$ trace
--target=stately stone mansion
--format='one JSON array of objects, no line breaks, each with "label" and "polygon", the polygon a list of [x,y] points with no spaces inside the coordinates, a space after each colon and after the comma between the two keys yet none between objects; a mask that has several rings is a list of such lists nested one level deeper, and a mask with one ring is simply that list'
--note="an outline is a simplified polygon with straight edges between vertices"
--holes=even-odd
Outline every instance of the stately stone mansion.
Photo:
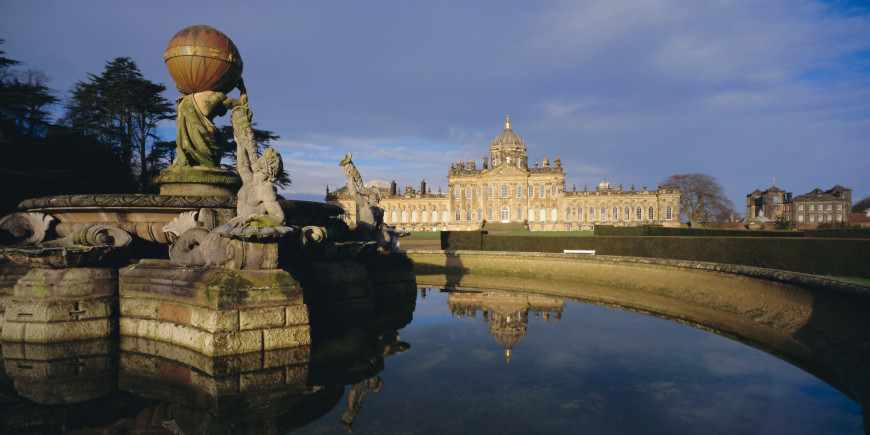
[{"label": "stately stone mansion", "polygon": [[[552,162],[545,157],[540,167],[536,159],[530,168],[524,141],[512,130],[509,116],[503,130],[491,143],[488,156],[484,155],[480,168],[474,161],[458,162],[451,165],[448,175],[448,192],[432,193],[423,180],[418,191],[408,184],[403,194],[398,190],[395,181],[388,183],[381,181],[366,183],[367,187],[377,187],[381,194],[380,207],[384,209],[384,221],[390,226],[411,231],[461,230],[479,230],[484,222],[522,222],[534,231],[571,230],[592,230],[596,224],[623,226],[654,224],[678,226],[680,191],[673,189],[647,190],[645,184],[641,190],[616,188],[604,179],[594,190],[565,190],[565,174],[559,157]],[[326,203],[340,205],[346,211],[345,220],[355,223],[358,211],[345,186],[331,193],[327,188]]]},{"label": "stately stone mansion", "polygon": [[851,189],[838,185],[826,191],[816,188],[809,193],[793,197],[792,193],[784,191],[774,185],[763,192],[757,189],[753,192],[747,195],[747,207],[746,212],[747,220],[762,223],[774,221],[780,217],[792,223],[799,228],[814,228],[823,223],[844,222],[849,222],[852,205],[851,200]]}]

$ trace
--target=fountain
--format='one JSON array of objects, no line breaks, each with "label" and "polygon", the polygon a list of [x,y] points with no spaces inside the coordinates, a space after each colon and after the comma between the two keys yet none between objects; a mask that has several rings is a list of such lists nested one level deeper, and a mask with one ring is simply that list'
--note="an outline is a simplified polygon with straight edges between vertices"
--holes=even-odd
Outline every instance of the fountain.
[{"label": "fountain", "polygon": [[[317,301],[325,295],[306,295],[325,281],[359,287],[377,267],[400,268],[404,265],[361,262],[376,250],[386,255],[396,250],[395,235],[379,221],[365,222],[351,229],[338,217],[344,210],[322,203],[279,200],[273,183],[283,164],[280,154],[270,147],[260,155],[251,130],[252,111],[242,76],[243,64],[239,51],[227,35],[206,25],[184,28],[171,39],[163,58],[182,95],[178,101],[176,159],[154,179],[160,194],[72,195],[27,199],[20,204],[21,211],[0,219],[0,300],[5,312],[2,325],[2,341],[29,343],[97,339],[116,335],[164,341],[211,356],[228,355],[305,346],[310,343],[309,310],[306,299]],[[212,121],[229,112],[236,146],[236,173],[219,168],[225,140]],[[341,165],[361,180],[349,157]],[[238,88],[239,99],[226,94]],[[373,203],[366,210],[379,210]]]}]

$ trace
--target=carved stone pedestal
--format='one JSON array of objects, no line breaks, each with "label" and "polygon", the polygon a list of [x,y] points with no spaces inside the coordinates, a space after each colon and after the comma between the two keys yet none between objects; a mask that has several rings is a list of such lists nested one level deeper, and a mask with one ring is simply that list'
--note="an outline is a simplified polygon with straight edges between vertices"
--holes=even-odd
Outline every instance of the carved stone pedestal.
[{"label": "carved stone pedestal", "polygon": [[233,270],[175,265],[167,260],[142,260],[139,264],[128,266],[120,271],[120,331],[123,336],[145,338],[174,344],[210,356],[231,355],[311,345],[308,309],[303,302],[301,286],[286,271],[274,269],[262,270]]},{"label": "carved stone pedestal", "polygon": [[68,269],[33,269],[18,281],[6,310],[2,336],[3,342],[55,342],[109,337],[117,328],[117,299],[118,279],[116,270],[105,268],[72,268]]},{"label": "carved stone pedestal", "polygon": [[0,264],[0,335],[5,321],[5,314],[6,308],[11,302],[14,291],[14,286],[30,269],[29,267],[12,264]]}]

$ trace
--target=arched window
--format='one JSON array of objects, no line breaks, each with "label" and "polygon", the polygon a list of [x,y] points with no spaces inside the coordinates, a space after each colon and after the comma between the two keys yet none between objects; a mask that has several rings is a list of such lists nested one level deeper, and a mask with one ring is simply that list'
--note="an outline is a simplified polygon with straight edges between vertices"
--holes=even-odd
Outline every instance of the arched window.
[{"label": "arched window", "polygon": [[617,221],[619,218],[619,212],[618,208],[614,206],[612,209],[612,215],[611,217],[613,221]]},{"label": "arched window", "polygon": [[556,207],[553,207],[551,210],[551,221],[553,221],[554,222],[558,220],[558,212]]},{"label": "arched window", "polygon": [[590,207],[589,210],[589,219],[590,221],[594,221],[596,216],[595,215],[595,209],[594,207]]},{"label": "arched window", "polygon": [[624,210],[624,219],[625,221],[629,221],[630,219],[631,211],[629,207],[625,207]]},{"label": "arched window", "polygon": [[469,186],[467,187],[466,188],[466,198],[469,199],[471,198],[471,187]]},{"label": "arched window", "polygon": [[642,215],[642,208],[638,206],[636,209],[636,219],[638,220],[642,220],[643,216]]},{"label": "arched window", "polygon": [[551,188],[551,196],[552,198],[556,198],[557,196],[557,185],[553,184]]},{"label": "arched window", "polygon": [[528,187],[528,197],[530,198],[534,198],[534,186],[530,185]]},{"label": "arched window", "polygon": [[460,221],[461,219],[461,211],[458,209],[456,209],[455,214],[455,221]]},{"label": "arched window", "polygon": [[433,209],[432,212],[432,221],[433,223],[438,222],[438,211],[435,209]]},{"label": "arched window", "polygon": [[427,209],[424,208],[421,213],[422,222],[427,222],[429,217],[429,215]]},{"label": "arched window", "polygon": [[666,209],[666,219],[668,220],[672,220],[672,207],[670,206],[669,205]]},{"label": "arched window", "polygon": [[488,221],[492,221],[493,219],[493,210],[492,208],[488,208],[487,211],[487,219]]},{"label": "arched window", "polygon": [[509,208],[506,206],[502,206],[501,211],[501,220],[504,221],[509,221]]},{"label": "arched window", "polygon": [[397,212],[396,210],[392,210],[391,213],[390,221],[394,223],[397,222]]},{"label": "arched window", "polygon": [[517,198],[522,198],[523,196],[523,186],[517,186],[517,190],[516,188],[517,194]]},{"label": "arched window", "polygon": [[572,208],[571,207],[567,207],[565,211],[565,220],[571,220],[572,210]]},{"label": "arched window", "polygon": [[516,217],[517,221],[522,221],[523,219],[523,211],[522,207],[518,207],[517,209],[517,213]]},{"label": "arched window", "polygon": [[540,198],[546,198],[546,190],[544,185],[541,185],[540,188]]},{"label": "arched window", "polygon": [[443,209],[442,212],[442,217],[441,221],[444,222],[448,222],[449,220],[449,213],[447,209]]},{"label": "arched window", "polygon": [[482,210],[479,208],[478,207],[476,214],[476,219],[477,221],[481,221],[482,219]]},{"label": "arched window", "polygon": [[487,188],[487,196],[488,198],[492,198],[493,196],[493,187],[492,185],[488,185]]},{"label": "arched window", "polygon": [[577,219],[578,221],[582,221],[583,219],[583,209],[582,207],[578,207],[577,212]]},{"label": "arched window", "polygon": [[648,209],[648,219],[651,220],[655,220],[655,216],[654,209],[651,205]]},{"label": "arched window", "polygon": [[535,211],[534,207],[529,207],[528,212],[528,220],[530,221],[534,221],[536,216],[535,215]]},{"label": "arched window", "polygon": [[481,186],[478,186],[477,188],[477,192],[476,192],[478,200],[480,198],[482,198],[482,190]]},{"label": "arched window", "polygon": [[469,208],[466,209],[465,219],[466,221],[470,221],[472,220],[472,216],[471,209]]},{"label": "arched window", "polygon": [[539,220],[542,222],[546,221],[546,212],[544,207],[541,207],[539,211]]},{"label": "arched window", "polygon": [[456,186],[454,190],[454,195],[456,199],[460,199],[461,191],[460,187],[458,186]]},{"label": "arched window", "polygon": [[606,220],[607,220],[607,212],[606,207],[601,207],[600,211],[600,215],[599,220],[603,221]]},{"label": "arched window", "polygon": [[501,190],[501,197],[504,198],[508,198],[508,186],[506,185],[502,185]]},{"label": "arched window", "polygon": [[401,217],[401,222],[407,222],[407,210],[402,210]]},{"label": "arched window", "polygon": [[413,209],[411,215],[411,222],[416,222],[418,221],[417,216],[417,210],[415,209]]}]

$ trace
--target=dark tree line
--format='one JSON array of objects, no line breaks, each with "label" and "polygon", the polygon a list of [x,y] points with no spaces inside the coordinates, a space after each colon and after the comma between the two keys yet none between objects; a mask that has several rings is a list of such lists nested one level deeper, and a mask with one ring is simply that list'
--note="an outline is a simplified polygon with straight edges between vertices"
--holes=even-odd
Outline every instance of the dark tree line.
[{"label": "dark tree line", "polygon": [[[60,107],[61,97],[47,86],[50,79],[41,71],[16,69],[23,62],[5,57],[5,52],[0,50],[0,185],[4,186],[0,201],[0,216],[14,211],[21,200],[37,196],[90,193],[154,193],[158,190],[150,181],[175,158],[175,137],[160,138],[157,131],[159,125],[175,117],[176,105],[162,96],[166,86],[144,78],[135,62],[124,56],[107,61],[101,74],[87,73],[86,79],[76,82]],[[254,129],[255,137],[261,149],[278,137],[271,131]],[[234,162],[235,145],[231,140],[224,154]],[[277,183],[284,187],[291,182],[285,171]],[[62,113],[56,121],[52,121],[52,113],[58,109]],[[226,137],[232,139],[231,127],[225,126]]]}]

